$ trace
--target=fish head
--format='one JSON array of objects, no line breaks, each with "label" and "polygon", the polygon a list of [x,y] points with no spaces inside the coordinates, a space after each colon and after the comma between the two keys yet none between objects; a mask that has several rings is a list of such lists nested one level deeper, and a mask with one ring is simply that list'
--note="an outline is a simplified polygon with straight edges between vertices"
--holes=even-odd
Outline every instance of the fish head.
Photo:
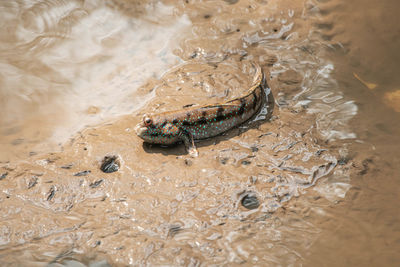
[{"label": "fish head", "polygon": [[149,115],[144,115],[142,120],[135,128],[137,135],[147,143],[158,144],[166,144],[166,145],[175,143],[181,140],[181,131],[178,126],[174,125],[166,119],[159,116]]}]

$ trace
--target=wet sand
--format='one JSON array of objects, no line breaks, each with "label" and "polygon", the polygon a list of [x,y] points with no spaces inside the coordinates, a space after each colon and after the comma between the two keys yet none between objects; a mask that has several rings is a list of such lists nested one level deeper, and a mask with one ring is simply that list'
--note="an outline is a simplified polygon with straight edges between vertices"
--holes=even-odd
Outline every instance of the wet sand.
[{"label": "wet sand", "polygon": [[[386,95],[400,88],[396,71],[398,64],[398,30],[386,27],[393,15],[394,0],[368,4],[338,1],[288,1],[230,1],[141,3],[112,1],[102,5],[73,2],[30,5],[27,1],[2,7],[12,28],[2,32],[2,67],[15,77],[2,76],[2,111],[6,114],[1,121],[2,156],[0,166],[1,209],[0,232],[0,261],[3,265],[46,266],[72,266],[76,263],[145,266],[163,265],[184,266],[274,266],[278,265],[335,266],[395,266],[399,259],[399,202],[398,141],[400,128],[395,100]],[[184,106],[226,101],[242,94],[251,80],[245,71],[248,60],[258,62],[268,74],[268,83],[274,97],[274,104],[265,104],[262,114],[226,134],[197,143],[200,156],[192,159],[181,145],[166,148],[144,144],[132,130],[145,113],[178,109]],[[104,158],[112,156],[118,160],[118,170],[109,174],[101,170]],[[77,39],[85,30],[90,38]],[[100,25],[96,32],[86,30]]]}]

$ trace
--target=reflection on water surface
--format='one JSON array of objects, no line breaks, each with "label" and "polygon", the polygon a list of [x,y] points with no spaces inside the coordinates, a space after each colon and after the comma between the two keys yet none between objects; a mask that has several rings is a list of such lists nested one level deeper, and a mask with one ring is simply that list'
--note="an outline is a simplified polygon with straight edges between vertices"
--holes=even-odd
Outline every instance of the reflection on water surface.
[{"label": "reflection on water surface", "polygon": [[168,38],[184,32],[190,27],[190,22],[185,15],[174,16],[172,7],[159,3],[142,5],[132,2],[129,14],[123,14],[116,4],[99,1],[90,2],[72,1],[50,1],[36,2],[22,1],[15,3],[2,3],[2,13],[8,15],[3,20],[3,25],[11,25],[2,28],[1,37],[2,70],[1,110],[2,116],[0,120],[2,143],[8,150],[1,152],[1,159],[5,160],[15,157],[22,158],[27,156],[29,152],[43,150],[44,145],[54,150],[57,143],[63,143],[70,137],[85,126],[101,122],[122,114],[127,114],[139,109],[151,96],[141,95],[137,88],[152,78],[158,78],[165,71],[167,67],[180,61],[171,51],[179,38]]}]

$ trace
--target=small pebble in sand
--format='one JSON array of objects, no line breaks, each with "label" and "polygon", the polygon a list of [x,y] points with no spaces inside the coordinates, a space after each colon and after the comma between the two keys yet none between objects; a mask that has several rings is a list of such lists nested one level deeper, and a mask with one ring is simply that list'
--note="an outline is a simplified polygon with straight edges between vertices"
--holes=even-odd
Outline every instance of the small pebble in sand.
[{"label": "small pebble in sand", "polygon": [[115,172],[119,170],[120,164],[118,159],[117,156],[106,156],[103,161],[100,168],[104,173],[110,173]]},{"label": "small pebble in sand", "polygon": [[244,196],[241,201],[242,206],[248,209],[254,209],[258,208],[260,204],[258,198],[257,200],[257,196],[251,193],[249,193]]}]

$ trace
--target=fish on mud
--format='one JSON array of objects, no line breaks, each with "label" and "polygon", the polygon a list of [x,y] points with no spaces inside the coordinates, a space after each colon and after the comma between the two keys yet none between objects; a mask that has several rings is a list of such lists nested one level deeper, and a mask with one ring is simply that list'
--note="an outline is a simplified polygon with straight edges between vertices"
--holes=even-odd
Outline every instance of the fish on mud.
[{"label": "fish on mud", "polygon": [[135,128],[137,135],[147,143],[167,145],[183,142],[187,150],[192,157],[196,157],[198,154],[194,140],[204,139],[216,136],[228,130],[238,126],[251,118],[260,110],[265,97],[265,89],[267,85],[264,73],[259,65],[252,63],[255,73],[252,85],[245,95],[221,104],[208,105],[148,115],[144,115],[142,122],[138,124]]}]

